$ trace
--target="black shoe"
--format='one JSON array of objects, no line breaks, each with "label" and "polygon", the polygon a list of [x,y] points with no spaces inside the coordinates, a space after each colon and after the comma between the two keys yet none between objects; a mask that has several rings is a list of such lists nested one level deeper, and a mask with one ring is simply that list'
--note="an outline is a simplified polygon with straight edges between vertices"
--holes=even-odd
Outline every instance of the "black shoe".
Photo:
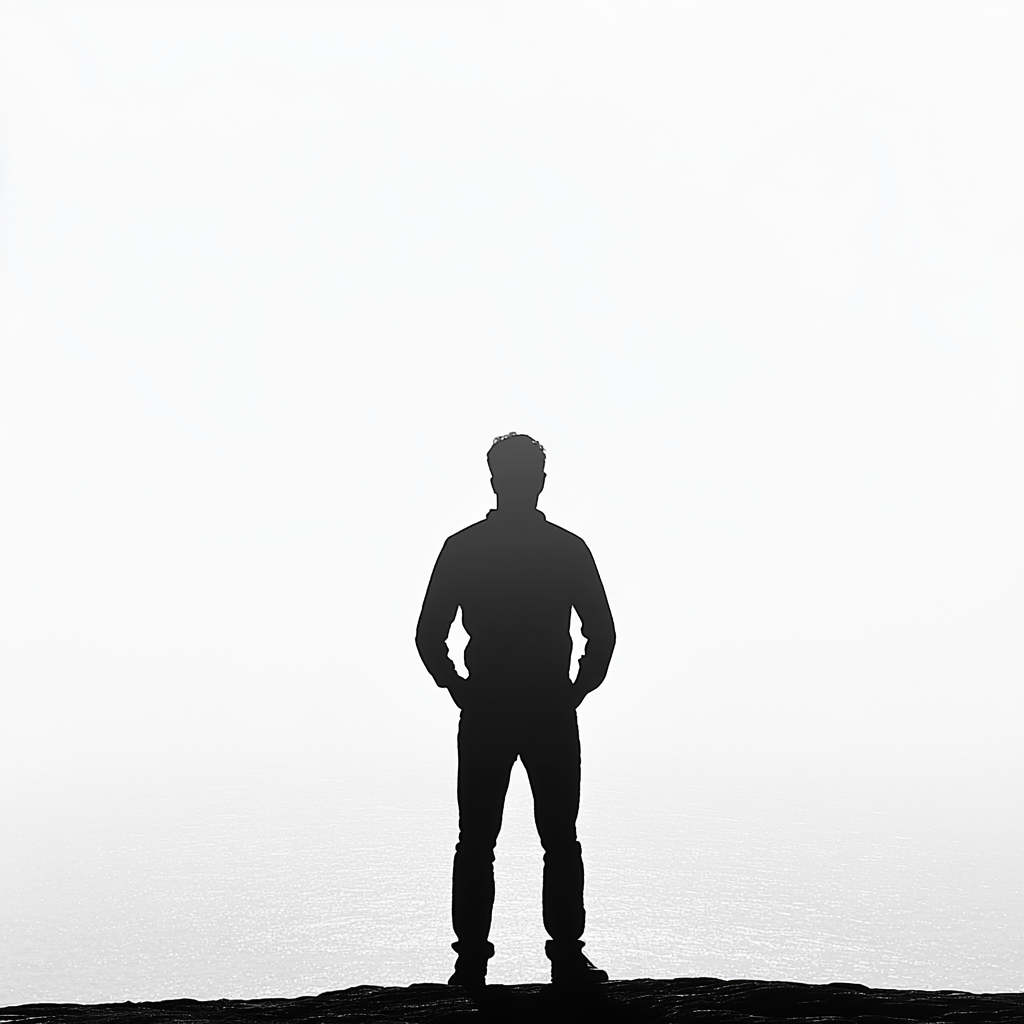
[{"label": "black shoe", "polygon": [[568,948],[562,947],[549,940],[546,944],[546,952],[551,962],[551,978],[553,984],[565,986],[588,986],[609,981],[609,977],[606,971],[598,968],[582,953],[582,942],[571,943]]},{"label": "black shoe", "polygon": [[460,986],[471,992],[478,992],[484,988],[488,959],[494,955],[494,945],[487,941],[470,943],[457,941],[451,945],[458,955],[455,966],[455,971],[448,981],[450,986]]},{"label": "black shoe", "polygon": [[448,986],[459,986],[464,988],[469,992],[481,992],[486,986],[486,965],[470,965],[457,962],[454,972],[447,982]]}]

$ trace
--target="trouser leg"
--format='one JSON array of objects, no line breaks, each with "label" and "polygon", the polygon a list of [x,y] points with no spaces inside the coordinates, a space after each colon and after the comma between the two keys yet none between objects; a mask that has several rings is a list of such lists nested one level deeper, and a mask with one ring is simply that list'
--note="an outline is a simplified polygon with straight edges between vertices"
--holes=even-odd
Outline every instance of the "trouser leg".
[{"label": "trouser leg", "polygon": [[458,940],[453,946],[462,958],[489,957],[494,951],[488,940],[494,900],[494,849],[501,825],[504,802],[511,772],[517,753],[490,722],[464,712],[460,721],[458,741],[459,762],[458,773],[459,834],[453,866],[452,913],[453,927]]},{"label": "trouser leg", "polygon": [[581,847],[577,839],[576,826],[580,796],[580,743],[575,711],[551,717],[531,732],[529,743],[523,744],[522,755],[534,796],[535,820],[544,853],[543,898],[543,918],[545,927],[555,945],[579,948],[585,924],[585,913],[583,896],[584,874]]}]

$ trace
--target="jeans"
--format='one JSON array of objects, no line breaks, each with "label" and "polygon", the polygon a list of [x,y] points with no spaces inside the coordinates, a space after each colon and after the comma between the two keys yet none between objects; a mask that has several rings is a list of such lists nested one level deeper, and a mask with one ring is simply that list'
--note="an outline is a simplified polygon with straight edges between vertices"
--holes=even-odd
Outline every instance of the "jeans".
[{"label": "jeans", "polygon": [[543,922],[554,943],[578,948],[585,921],[582,854],[576,831],[580,794],[580,746],[576,711],[566,707],[543,707],[534,714],[479,708],[462,711],[458,737],[459,766],[458,777],[459,835],[453,866],[452,917],[459,955],[488,957],[494,950],[488,941],[494,898],[494,850],[500,827],[511,770],[517,758],[522,758],[533,793],[536,826],[544,852],[543,891]]}]

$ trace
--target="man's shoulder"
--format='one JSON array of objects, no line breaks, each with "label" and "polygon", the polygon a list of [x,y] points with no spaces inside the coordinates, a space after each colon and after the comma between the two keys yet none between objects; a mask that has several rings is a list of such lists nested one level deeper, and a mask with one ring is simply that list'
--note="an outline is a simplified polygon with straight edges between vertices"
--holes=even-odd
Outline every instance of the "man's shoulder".
[{"label": "man's shoulder", "polygon": [[551,541],[564,547],[580,550],[589,550],[583,539],[579,536],[564,528],[545,520],[543,524],[546,533]]},{"label": "man's shoulder", "polygon": [[473,523],[451,535],[445,541],[445,547],[458,547],[468,543],[472,543],[476,539],[482,537],[486,531],[488,523],[486,519]]}]

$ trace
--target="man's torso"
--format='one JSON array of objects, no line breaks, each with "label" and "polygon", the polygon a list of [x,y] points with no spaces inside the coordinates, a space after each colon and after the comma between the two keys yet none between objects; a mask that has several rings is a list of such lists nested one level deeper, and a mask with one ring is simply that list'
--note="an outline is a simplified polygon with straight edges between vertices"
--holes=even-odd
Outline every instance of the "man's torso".
[{"label": "man's torso", "polygon": [[470,638],[464,657],[472,679],[482,682],[513,683],[521,686],[567,683],[573,644],[569,632],[570,615],[583,557],[590,557],[583,542],[576,536],[546,521],[539,512],[527,517],[506,518],[494,513],[450,538],[446,547],[454,574],[458,604],[463,608],[463,624]]}]

